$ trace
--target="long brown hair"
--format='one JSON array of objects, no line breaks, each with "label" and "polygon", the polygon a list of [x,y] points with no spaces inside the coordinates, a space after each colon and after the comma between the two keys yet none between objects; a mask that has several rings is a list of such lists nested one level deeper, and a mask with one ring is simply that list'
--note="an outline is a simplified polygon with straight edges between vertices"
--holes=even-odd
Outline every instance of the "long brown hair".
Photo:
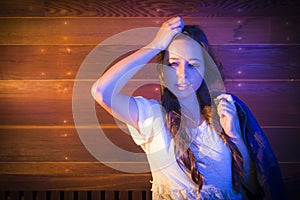
[{"label": "long brown hair", "polygon": [[[177,160],[178,164],[183,163],[185,167],[189,170],[193,181],[199,186],[200,191],[205,180],[201,173],[196,166],[196,162],[202,162],[197,160],[196,161],[194,154],[189,147],[189,142],[185,141],[189,135],[186,131],[185,126],[185,117],[181,115],[181,110],[179,102],[176,96],[167,88],[162,85],[161,92],[161,102],[166,112],[167,124],[175,143],[175,152],[177,156]],[[209,124],[213,124],[216,129],[219,133],[220,137],[228,147],[232,156],[232,178],[234,190],[239,192],[243,179],[243,160],[240,152],[236,145],[232,141],[221,127],[220,122],[212,117],[214,110],[213,105],[212,107],[210,92],[204,79],[196,93],[200,106],[200,112],[203,117]],[[223,65],[215,57],[210,47],[207,39],[203,31],[198,26],[192,25],[188,25],[184,27],[182,32],[197,41],[209,54],[217,65],[220,70]],[[166,51],[162,51],[158,56],[158,61],[159,65],[163,64]]]}]

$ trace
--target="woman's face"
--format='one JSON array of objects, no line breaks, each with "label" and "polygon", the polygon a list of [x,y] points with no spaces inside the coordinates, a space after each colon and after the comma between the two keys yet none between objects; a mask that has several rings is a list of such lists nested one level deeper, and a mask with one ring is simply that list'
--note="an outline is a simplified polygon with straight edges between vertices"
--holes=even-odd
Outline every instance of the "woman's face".
[{"label": "woman's face", "polygon": [[178,98],[183,98],[187,97],[195,92],[199,88],[202,83],[205,69],[202,51],[202,47],[196,41],[189,37],[185,35],[177,35],[169,46],[166,53],[164,60],[163,73],[163,84]]}]

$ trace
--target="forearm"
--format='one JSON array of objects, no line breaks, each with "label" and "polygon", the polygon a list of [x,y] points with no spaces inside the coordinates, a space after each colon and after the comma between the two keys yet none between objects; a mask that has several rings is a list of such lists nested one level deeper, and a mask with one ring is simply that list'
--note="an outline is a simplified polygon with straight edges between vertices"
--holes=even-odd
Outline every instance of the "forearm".
[{"label": "forearm", "polygon": [[[97,80],[94,84],[92,88],[92,92],[93,96],[98,95],[102,96],[102,98],[109,98],[120,93],[121,90],[130,79],[157,54],[161,51],[155,48],[151,48],[150,46],[145,46],[127,57],[118,62],[114,65]],[[106,99],[109,101],[111,99]]]}]

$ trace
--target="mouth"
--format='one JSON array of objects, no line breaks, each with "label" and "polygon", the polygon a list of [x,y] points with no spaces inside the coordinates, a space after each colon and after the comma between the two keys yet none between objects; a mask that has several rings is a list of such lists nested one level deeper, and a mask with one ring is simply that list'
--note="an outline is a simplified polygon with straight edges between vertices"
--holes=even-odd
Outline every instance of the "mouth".
[{"label": "mouth", "polygon": [[190,85],[191,87],[191,84],[183,83],[181,84],[175,84],[176,88],[179,90],[186,90]]}]

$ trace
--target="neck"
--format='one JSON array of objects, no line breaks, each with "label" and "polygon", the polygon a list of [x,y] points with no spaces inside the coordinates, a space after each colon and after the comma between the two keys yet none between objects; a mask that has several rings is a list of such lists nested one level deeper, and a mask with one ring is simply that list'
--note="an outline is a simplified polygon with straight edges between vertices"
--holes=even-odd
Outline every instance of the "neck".
[{"label": "neck", "polygon": [[200,125],[200,123],[202,120],[200,113],[200,104],[197,98],[196,94],[192,95],[189,95],[191,96],[183,98],[178,98],[178,100],[180,104],[182,115],[185,115],[185,117],[191,120],[187,120],[192,123],[189,123],[189,126],[194,127],[196,127]]}]

